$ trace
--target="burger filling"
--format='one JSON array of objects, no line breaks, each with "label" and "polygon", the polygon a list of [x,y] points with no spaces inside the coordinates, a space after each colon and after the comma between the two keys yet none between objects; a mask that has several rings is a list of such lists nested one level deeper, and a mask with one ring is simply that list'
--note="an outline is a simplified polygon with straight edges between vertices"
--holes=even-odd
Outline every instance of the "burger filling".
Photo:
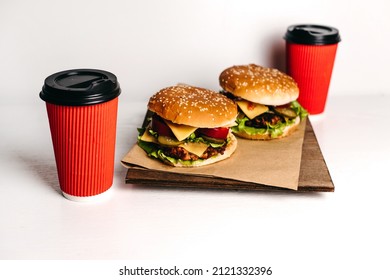
[{"label": "burger filling", "polygon": [[226,127],[214,128],[199,128],[183,125],[175,124],[160,117],[154,113],[149,124],[146,128],[139,129],[138,144],[149,156],[173,164],[193,165],[197,162],[206,160],[212,157],[224,154],[226,148],[230,141],[229,133],[230,129]]},{"label": "burger filling", "polygon": [[293,101],[287,104],[280,106],[268,106],[252,102],[238,98],[227,92],[222,92],[227,96],[232,99],[237,103],[239,109],[239,113],[236,119],[237,126],[232,127],[232,132],[244,132],[250,135],[261,134],[269,134],[273,139],[283,134],[285,128],[295,123],[298,117],[302,120],[308,115],[307,111],[300,105],[298,101]]}]

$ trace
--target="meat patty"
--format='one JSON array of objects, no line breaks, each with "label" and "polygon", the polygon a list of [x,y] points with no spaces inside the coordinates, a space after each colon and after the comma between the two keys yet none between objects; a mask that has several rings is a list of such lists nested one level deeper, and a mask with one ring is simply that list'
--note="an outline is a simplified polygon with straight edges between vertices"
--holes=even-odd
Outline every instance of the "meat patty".
[{"label": "meat patty", "polygon": [[246,121],[245,124],[247,126],[258,128],[267,128],[268,125],[272,125],[271,126],[276,124],[279,122],[285,122],[285,119],[281,116],[272,112],[269,111],[258,116],[251,120]]},{"label": "meat patty", "polygon": [[207,159],[218,154],[222,154],[223,155],[226,148],[225,144],[224,146],[216,148],[209,146],[203,154],[199,157],[196,155],[187,151],[185,148],[177,146],[175,147],[164,147],[163,149],[163,153],[168,156],[171,157],[178,159],[185,160],[190,160]]}]

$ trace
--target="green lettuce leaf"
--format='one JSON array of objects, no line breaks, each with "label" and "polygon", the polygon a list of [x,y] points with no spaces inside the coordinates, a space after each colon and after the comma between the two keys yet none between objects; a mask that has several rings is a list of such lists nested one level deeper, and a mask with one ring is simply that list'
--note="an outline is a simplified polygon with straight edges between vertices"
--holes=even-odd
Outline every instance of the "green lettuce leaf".
[{"label": "green lettuce leaf", "polygon": [[[180,164],[189,166],[204,161],[204,159],[192,160],[183,160],[170,157],[164,154],[162,150],[160,149],[158,144],[150,142],[142,141],[141,138],[146,129],[144,128],[138,128],[139,135],[138,136],[138,145],[146,152],[148,156],[154,158],[159,159],[163,161],[167,161],[173,164],[181,163]],[[222,147],[224,145],[230,142],[230,137],[226,141],[222,143],[215,143],[208,141],[200,136],[197,137],[195,133],[192,133],[188,138],[184,140],[185,142],[202,143],[209,145],[214,148]],[[152,129],[149,129],[149,133],[156,138],[158,138],[158,133],[153,131]]]},{"label": "green lettuce leaf", "polygon": [[307,111],[308,110],[306,110],[302,107],[298,101],[293,101],[290,106],[297,114],[302,120],[308,116],[309,115]]},{"label": "green lettuce leaf", "polygon": [[[290,125],[294,123],[296,119],[287,119],[286,123],[279,122],[274,125],[268,125],[267,128],[258,128],[246,126],[244,123],[250,119],[244,115],[244,117],[236,119],[237,126],[232,127],[232,131],[237,133],[238,132],[244,132],[251,135],[260,134],[264,134],[269,133],[272,138],[276,138],[281,135],[282,135],[285,127]],[[290,108],[294,110],[299,117],[303,120],[304,118],[308,116],[308,112],[300,105],[298,101],[294,101],[290,103]]]},{"label": "green lettuce leaf", "polygon": [[196,163],[204,161],[203,159],[193,160],[183,160],[170,157],[164,154],[157,144],[140,140],[138,140],[138,145],[146,152],[148,156],[154,158],[169,162],[173,164],[182,163],[180,164],[190,166],[195,164]]}]

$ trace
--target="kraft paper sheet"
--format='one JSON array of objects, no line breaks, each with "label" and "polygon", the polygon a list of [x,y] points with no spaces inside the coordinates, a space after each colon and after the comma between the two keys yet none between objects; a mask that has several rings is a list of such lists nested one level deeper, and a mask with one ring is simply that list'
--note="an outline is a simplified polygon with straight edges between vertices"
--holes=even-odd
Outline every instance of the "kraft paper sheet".
[{"label": "kraft paper sheet", "polygon": [[259,141],[243,139],[237,137],[238,142],[237,149],[230,158],[210,165],[199,167],[189,168],[168,166],[155,159],[149,158],[144,151],[136,143],[122,159],[122,164],[126,167],[135,166],[160,171],[171,172],[201,176],[217,177],[261,184],[271,186],[296,190],[298,189],[298,183],[304,136],[306,123],[306,119],[301,123],[296,131],[289,136],[285,138],[266,141]]}]

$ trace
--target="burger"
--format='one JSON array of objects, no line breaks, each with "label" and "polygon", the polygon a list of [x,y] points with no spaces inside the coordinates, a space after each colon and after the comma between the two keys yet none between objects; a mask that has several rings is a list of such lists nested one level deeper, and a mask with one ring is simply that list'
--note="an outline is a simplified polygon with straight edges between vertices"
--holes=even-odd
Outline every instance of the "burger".
[{"label": "burger", "polygon": [[233,134],[243,138],[259,140],[267,140],[280,138],[288,136],[297,128],[299,124],[308,114],[306,110],[296,101],[299,95],[299,88],[293,78],[284,73],[272,68],[268,68],[253,64],[228,67],[219,75],[219,83],[223,90],[220,92],[236,102],[239,108],[239,112],[236,121],[236,126],[232,127]]},{"label": "burger", "polygon": [[152,96],[149,101],[148,108],[153,114],[147,127],[139,129],[138,144],[147,154],[150,157],[160,160],[166,164],[177,167],[196,167],[211,164],[229,158],[235,150],[237,145],[237,140],[231,132],[230,127],[234,125],[237,114],[237,105],[231,100],[225,96],[217,92],[202,88],[183,85],[166,87]]}]

